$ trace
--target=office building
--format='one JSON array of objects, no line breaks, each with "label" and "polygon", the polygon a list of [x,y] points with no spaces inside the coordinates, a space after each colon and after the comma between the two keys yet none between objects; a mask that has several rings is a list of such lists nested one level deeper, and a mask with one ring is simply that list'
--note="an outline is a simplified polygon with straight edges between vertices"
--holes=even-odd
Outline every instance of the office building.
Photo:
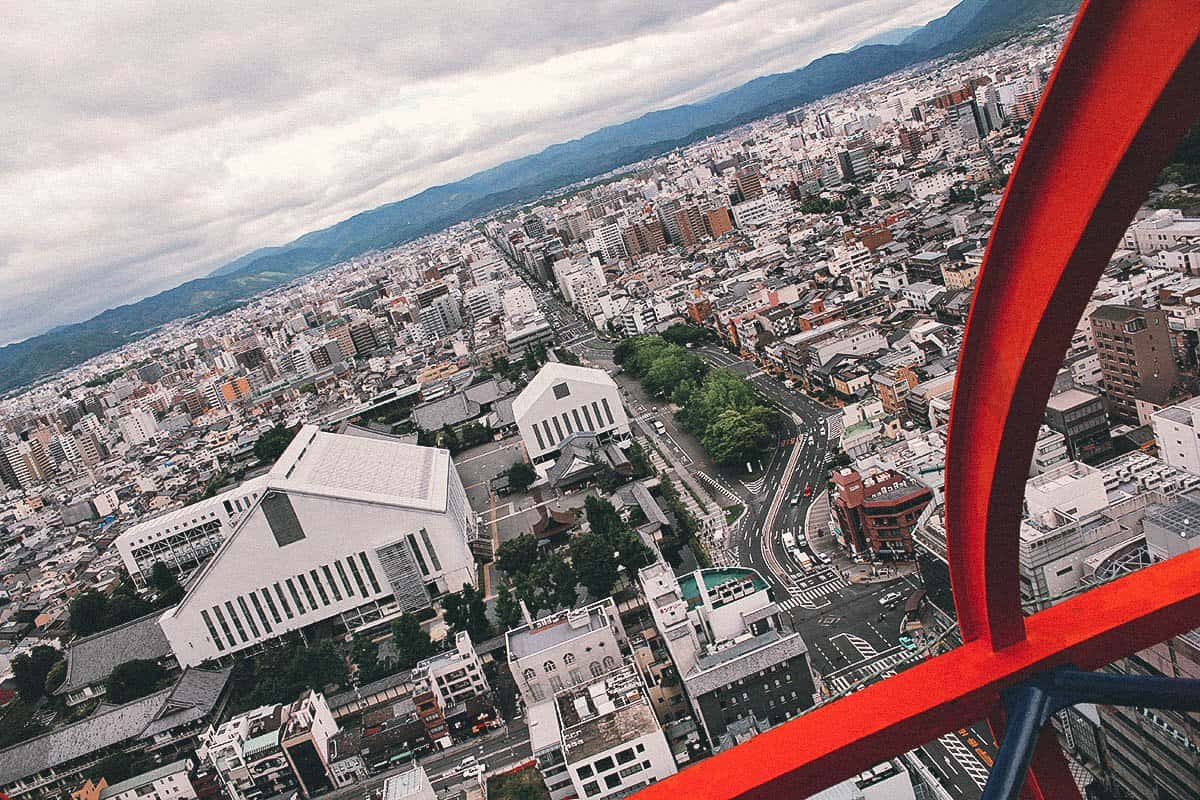
[{"label": "office building", "polygon": [[413,689],[412,698],[417,712],[425,725],[428,738],[435,743],[449,745],[451,732],[468,733],[479,714],[490,711],[490,703],[485,699],[490,689],[480,660],[467,633],[459,631],[454,638],[454,648],[437,654],[418,663],[412,672]]},{"label": "office building", "polygon": [[421,766],[414,766],[412,769],[387,778],[384,784],[381,800],[436,800],[437,796],[425,771]]},{"label": "office building", "polygon": [[1072,388],[1049,397],[1044,418],[1045,424],[1065,437],[1069,459],[1095,464],[1112,457],[1114,451],[1104,399],[1101,395],[1076,388]]},{"label": "office building", "polygon": [[560,453],[565,441],[578,434],[592,434],[604,443],[626,441],[630,435],[629,423],[614,380],[602,370],[553,362],[544,365],[513,402],[513,413],[529,459],[535,464],[551,461]]},{"label": "office building", "polygon": [[1179,379],[1165,313],[1161,310],[1126,306],[1105,305],[1098,308],[1091,316],[1091,325],[1101,368],[1103,387],[1108,397],[1110,414],[1116,419],[1126,422],[1144,422],[1149,420],[1139,420],[1139,402],[1156,407],[1168,405]]},{"label": "office building", "polygon": [[1181,403],[1163,408],[1152,414],[1151,421],[1158,446],[1159,457],[1169,465],[1195,475],[1200,475],[1200,398],[1192,398]]},{"label": "office building", "polygon": [[598,799],[628,796],[644,786],[675,774],[677,769],[668,744],[648,699],[642,679],[633,663],[625,664],[582,685],[561,691],[553,700],[565,767],[576,797]]},{"label": "office building", "polygon": [[837,154],[838,162],[843,180],[848,181],[855,181],[868,177],[871,173],[869,151],[865,148],[859,147],[842,151]]},{"label": "office building", "polygon": [[830,476],[834,484],[833,513],[833,528],[844,545],[854,553],[875,558],[911,560],[914,554],[912,534],[926,508],[934,498],[929,487],[901,472],[894,470],[869,470],[865,475],[849,468],[844,468]]},{"label": "office building", "polygon": [[665,562],[657,562],[641,570],[638,577],[657,628],[674,663],[701,733],[714,751],[725,749],[779,724],[813,706],[815,690],[805,643],[770,596],[766,582],[753,569],[733,568],[699,570],[678,578]]},{"label": "office building", "polygon": [[760,171],[755,163],[736,169],[734,176],[734,186],[735,192],[740,202],[756,199],[763,196]]},{"label": "office building", "polygon": [[462,484],[447,451],[374,438],[325,433],[305,425],[273,467],[257,501],[191,583],[182,603],[162,616],[160,623],[180,664],[191,665],[228,656],[323,621],[348,629],[377,623],[404,612],[429,608],[434,598],[474,581],[475,569],[469,546],[479,533]]}]

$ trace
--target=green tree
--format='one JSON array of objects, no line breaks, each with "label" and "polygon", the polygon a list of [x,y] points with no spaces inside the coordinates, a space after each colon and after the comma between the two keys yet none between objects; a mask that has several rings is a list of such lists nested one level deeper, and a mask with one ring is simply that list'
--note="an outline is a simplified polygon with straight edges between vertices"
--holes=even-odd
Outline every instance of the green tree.
[{"label": "green tree", "polygon": [[18,699],[0,709],[0,750],[27,740],[43,732],[45,728],[33,719],[35,708],[30,704]]},{"label": "green tree", "polygon": [[393,646],[397,654],[397,666],[401,669],[412,669],[418,662],[435,654],[437,650],[429,635],[422,627],[415,615],[405,612],[392,625]]},{"label": "green tree", "polygon": [[461,442],[458,433],[451,425],[447,424],[441,430],[438,437],[438,446],[446,449],[453,453],[458,452],[461,448]]},{"label": "green tree", "polygon": [[591,597],[597,599],[610,596],[618,578],[618,568],[613,546],[607,537],[594,530],[573,536],[570,547],[572,564],[579,583],[586,587]]},{"label": "green tree", "polygon": [[555,349],[555,353],[561,363],[577,366],[580,366],[582,362],[578,356],[572,351],[560,347]]},{"label": "green tree", "polygon": [[570,565],[560,556],[556,554],[549,554],[539,563],[536,573],[548,604],[559,607],[569,608],[574,606],[576,597],[577,578]]},{"label": "green tree", "polygon": [[585,500],[585,514],[591,531],[607,538],[625,528],[624,523],[612,504],[606,499],[589,495]]},{"label": "green tree", "polygon": [[105,681],[106,695],[108,702],[115,704],[122,704],[141,698],[161,688],[167,673],[166,669],[154,659],[136,659],[117,665]]},{"label": "green tree", "polygon": [[261,464],[273,464],[279,458],[290,443],[294,433],[280,424],[276,424],[261,435],[255,443],[253,450],[255,456]]},{"label": "green tree", "polygon": [[101,592],[94,590],[89,590],[82,593],[73,600],[70,606],[69,617],[69,626],[77,635],[86,636],[104,629],[108,615],[108,598]]},{"label": "green tree", "polygon": [[529,572],[537,562],[540,552],[538,539],[531,534],[525,533],[500,545],[497,551],[496,565],[509,576],[525,574]]},{"label": "green tree", "polygon": [[368,636],[361,635],[353,637],[350,660],[357,668],[357,680],[360,685],[372,682],[390,674],[390,670],[387,664],[379,659],[379,645]]},{"label": "green tree", "polygon": [[175,606],[182,600],[184,592],[175,575],[164,562],[158,561],[153,566],[148,583],[158,594],[156,605],[160,608],[167,608]]},{"label": "green tree", "polygon": [[45,681],[45,690],[47,694],[53,694],[62,684],[66,676],[66,670],[67,664],[65,658],[55,663],[48,672]]},{"label": "green tree", "polygon": [[540,364],[534,351],[531,347],[527,347],[524,352],[523,359],[523,366],[526,372],[531,374],[536,372],[539,368]]},{"label": "green tree", "polygon": [[449,592],[441,598],[444,619],[455,633],[466,631],[472,640],[476,642],[482,641],[490,635],[490,627],[486,615],[486,606],[481,592],[473,584],[467,584],[458,592]]},{"label": "green tree", "polygon": [[123,582],[108,599],[105,628],[116,626],[151,613],[155,609],[152,604],[137,594],[131,583]]},{"label": "green tree", "polygon": [[520,624],[522,616],[518,602],[509,584],[503,583],[498,587],[494,609],[498,624],[504,631],[511,630]]},{"label": "green tree", "polygon": [[524,461],[520,461],[511,465],[507,471],[507,475],[510,487],[519,492],[524,492],[537,480],[537,474],[532,465]]},{"label": "green tree", "polygon": [[87,772],[87,776],[93,780],[105,779],[111,785],[127,780],[135,774],[134,765],[134,758],[130,753],[122,751],[107,756],[91,767]]},{"label": "green tree", "polygon": [[43,645],[34,646],[30,653],[16,656],[11,663],[13,675],[20,698],[31,705],[35,704],[47,691],[47,678],[52,669],[62,661],[62,655],[55,648]]}]

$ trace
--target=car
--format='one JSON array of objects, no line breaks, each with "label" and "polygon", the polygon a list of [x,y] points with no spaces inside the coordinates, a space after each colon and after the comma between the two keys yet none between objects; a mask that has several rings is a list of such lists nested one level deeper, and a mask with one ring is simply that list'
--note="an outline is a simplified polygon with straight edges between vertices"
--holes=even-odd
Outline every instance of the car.
[{"label": "car", "polygon": [[827,554],[823,553],[817,553],[816,558],[823,564],[828,565],[832,563],[832,559]]},{"label": "car", "polygon": [[790,504],[794,506],[798,504],[799,500],[799,496],[795,496],[791,499]]},{"label": "car", "polygon": [[900,592],[893,591],[885,594],[880,597],[879,602],[880,606],[889,606],[901,600],[903,596]]},{"label": "car", "polygon": [[467,778],[476,777],[480,777],[484,775],[487,769],[486,764],[482,763],[478,763],[467,768],[461,771],[462,776]]},{"label": "car", "polygon": [[906,635],[899,636],[899,644],[909,651],[915,651],[918,647],[917,643],[910,637]]},{"label": "car", "polygon": [[807,484],[804,490],[804,496],[808,497],[812,496],[813,488],[811,484]]},{"label": "car", "polygon": [[476,757],[472,755],[468,755],[462,759],[459,765],[459,770],[464,770],[473,766],[476,765],[477,761]]}]

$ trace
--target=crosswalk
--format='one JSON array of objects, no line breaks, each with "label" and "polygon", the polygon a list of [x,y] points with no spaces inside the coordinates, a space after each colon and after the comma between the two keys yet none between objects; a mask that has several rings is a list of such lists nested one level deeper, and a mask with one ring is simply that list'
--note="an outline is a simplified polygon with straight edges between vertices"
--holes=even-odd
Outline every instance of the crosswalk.
[{"label": "crosswalk", "polygon": [[974,752],[970,749],[953,733],[949,733],[942,736],[938,740],[954,758],[957,763],[978,787],[982,790],[986,784],[989,772],[986,766],[982,764]]},{"label": "crosswalk", "polygon": [[848,582],[833,570],[827,570],[827,579],[822,583],[804,588],[789,586],[789,598],[780,603],[781,609],[788,610],[799,608],[815,609],[830,604],[828,596],[840,592],[849,586]]},{"label": "crosswalk", "polygon": [[694,474],[705,483],[712,487],[733,502],[741,502],[741,498],[719,481],[706,473],[698,470]]},{"label": "crosswalk", "polygon": [[831,692],[836,693],[843,691],[861,679],[868,671],[874,675],[877,670],[881,670],[875,680],[881,680],[897,673],[894,667],[908,660],[909,654],[903,650],[895,652],[887,653],[866,664],[860,663],[855,665],[853,669],[840,671],[826,678],[826,684]]}]

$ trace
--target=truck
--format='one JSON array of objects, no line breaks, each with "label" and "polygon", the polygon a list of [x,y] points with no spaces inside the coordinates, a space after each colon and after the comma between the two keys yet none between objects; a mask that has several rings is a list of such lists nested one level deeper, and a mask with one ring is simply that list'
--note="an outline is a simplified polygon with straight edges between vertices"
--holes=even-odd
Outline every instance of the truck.
[{"label": "truck", "polygon": [[797,559],[801,566],[806,572],[811,570],[814,566],[812,561],[808,554],[802,551],[798,555]]},{"label": "truck", "polygon": [[785,531],[782,535],[781,540],[785,548],[790,549],[794,549],[796,544],[795,535],[789,531]]},{"label": "truck", "polygon": [[666,432],[665,427],[661,420],[654,420],[652,424],[655,431],[660,435],[665,435]]}]

